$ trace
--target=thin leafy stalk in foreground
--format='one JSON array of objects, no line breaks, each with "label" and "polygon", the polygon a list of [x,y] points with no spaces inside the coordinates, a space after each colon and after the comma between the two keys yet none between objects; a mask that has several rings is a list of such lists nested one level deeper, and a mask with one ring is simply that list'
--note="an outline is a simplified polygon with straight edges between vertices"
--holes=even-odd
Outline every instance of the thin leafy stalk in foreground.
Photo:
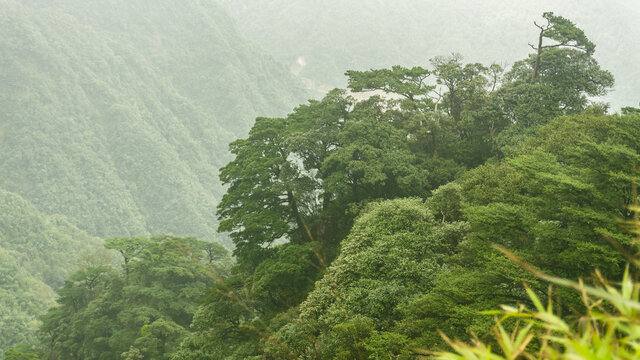
[{"label": "thin leafy stalk in foreground", "polygon": [[[492,338],[497,347],[493,347],[477,338],[470,343],[450,339],[444,334],[440,333],[453,350],[435,352],[419,351],[426,359],[428,355],[438,360],[477,360],[556,359],[579,360],[613,359],[628,360],[640,358],[640,283],[633,279],[628,264],[620,284],[612,284],[596,271],[596,286],[585,285],[582,280],[572,281],[547,275],[527,264],[506,249],[498,246],[493,246],[532,274],[552,284],[574,289],[581,294],[586,310],[576,324],[570,324],[564,319],[558,316],[551,301],[545,306],[532,289],[527,286],[526,291],[535,308],[531,310],[523,306],[516,308],[503,306],[501,311],[490,311],[485,314],[501,315],[493,329]],[[640,223],[638,215],[637,195],[634,188],[634,196],[636,202],[630,209],[636,214],[633,221],[625,223],[636,236],[635,245],[640,244]],[[506,319],[517,319],[519,322],[512,331],[507,331],[503,324]],[[631,264],[636,266],[638,259],[637,254]]]}]

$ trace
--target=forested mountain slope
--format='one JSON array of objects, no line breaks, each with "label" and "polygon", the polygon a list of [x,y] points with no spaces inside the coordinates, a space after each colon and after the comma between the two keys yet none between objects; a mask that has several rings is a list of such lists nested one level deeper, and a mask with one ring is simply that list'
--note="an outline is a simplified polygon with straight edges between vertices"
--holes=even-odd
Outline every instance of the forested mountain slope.
[{"label": "forested mountain slope", "polygon": [[78,229],[59,216],[45,216],[17,195],[9,193],[0,189],[0,335],[0,351],[16,344],[33,341],[39,324],[38,319],[54,302],[54,289],[62,285],[64,281],[77,264],[79,256],[84,256],[99,249],[101,242]]},{"label": "forested mountain slope", "polygon": [[47,214],[59,214],[90,234],[100,237],[166,233],[193,235],[203,239],[214,239],[216,226],[214,211],[222,187],[217,178],[218,166],[228,161],[227,143],[247,130],[257,114],[281,114],[306,97],[300,85],[284,67],[249,43],[239,34],[223,10],[213,1],[178,3],[170,1],[9,1],[0,2],[0,172],[0,187],[18,194]]},{"label": "forested mountain slope", "polygon": [[535,43],[538,30],[533,24],[536,15],[550,10],[571,19],[587,32],[598,48],[596,57],[601,64],[612,72],[617,80],[616,88],[606,99],[615,107],[637,104],[640,99],[639,72],[636,65],[640,59],[640,46],[637,41],[640,36],[640,3],[631,0],[595,1],[582,2],[575,0],[551,1],[520,1],[490,0],[481,2],[429,0],[368,1],[350,0],[274,0],[224,0],[239,18],[238,23],[249,37],[255,39],[317,88],[326,89],[344,85],[346,80],[341,74],[350,69],[380,68],[398,64],[407,66],[426,63],[432,57],[458,52],[469,62],[498,63],[512,63],[531,51],[526,42]]}]

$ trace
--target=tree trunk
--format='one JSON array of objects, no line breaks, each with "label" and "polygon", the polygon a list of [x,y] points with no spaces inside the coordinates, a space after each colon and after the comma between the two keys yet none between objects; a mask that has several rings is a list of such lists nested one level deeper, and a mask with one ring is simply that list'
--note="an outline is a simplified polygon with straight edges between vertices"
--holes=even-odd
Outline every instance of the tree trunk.
[{"label": "tree trunk", "polygon": [[494,151],[496,154],[497,160],[499,164],[501,161],[500,153],[497,143],[495,135],[495,121],[492,121],[490,129],[490,134]]},{"label": "tree trunk", "polygon": [[310,241],[314,241],[313,237],[310,231],[299,212],[296,200],[291,190],[287,190],[287,196],[290,208],[291,208],[292,214],[300,231],[301,231],[303,240],[305,237]]},{"label": "tree trunk", "polygon": [[540,62],[542,51],[542,44],[543,40],[544,30],[541,30],[539,37],[539,40],[537,50],[536,60],[531,80],[531,84],[533,84],[537,76],[539,69]]}]

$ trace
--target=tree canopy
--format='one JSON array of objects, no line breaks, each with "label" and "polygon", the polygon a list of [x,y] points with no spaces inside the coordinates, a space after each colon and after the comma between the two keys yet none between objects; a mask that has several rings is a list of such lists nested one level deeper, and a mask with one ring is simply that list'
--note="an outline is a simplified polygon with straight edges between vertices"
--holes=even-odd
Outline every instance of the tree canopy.
[{"label": "tree canopy", "polygon": [[43,317],[43,323],[40,330],[43,341],[45,358],[88,359],[120,358],[125,359],[167,359],[187,333],[199,299],[207,288],[223,280],[230,264],[227,252],[221,245],[201,241],[191,238],[179,238],[171,236],[158,236],[149,238],[113,239],[106,240],[106,247],[123,253],[124,261],[120,269],[107,265],[94,264],[75,272],[58,291],[58,304]]},{"label": "tree canopy", "polygon": [[[394,66],[390,69],[346,72],[350,91],[332,90],[324,99],[299,106],[285,118],[258,118],[248,137],[230,145],[236,157],[221,170],[221,180],[230,186],[217,209],[223,231],[231,232],[238,264],[233,275],[211,291],[194,319],[194,332],[185,338],[174,359],[373,359],[415,359],[414,349],[445,346],[438,329],[463,339],[488,332],[494,324],[479,312],[503,304],[513,306],[530,300],[521,285],[525,281],[537,295],[545,291],[547,285],[499,253],[492,245],[503,246],[534,267],[553,275],[575,279],[598,268],[603,274],[618,276],[624,271],[624,259],[611,242],[630,250],[630,238],[616,221],[632,217],[626,207],[633,203],[632,170],[639,160],[637,115],[606,115],[606,109],[591,101],[613,86],[613,77],[592,58],[593,48],[579,28],[564,18],[543,14],[550,21],[545,36],[560,43],[505,69],[500,65],[465,64],[459,55],[431,59],[431,68]],[[580,299],[565,290],[555,294],[564,312],[580,307]]]}]

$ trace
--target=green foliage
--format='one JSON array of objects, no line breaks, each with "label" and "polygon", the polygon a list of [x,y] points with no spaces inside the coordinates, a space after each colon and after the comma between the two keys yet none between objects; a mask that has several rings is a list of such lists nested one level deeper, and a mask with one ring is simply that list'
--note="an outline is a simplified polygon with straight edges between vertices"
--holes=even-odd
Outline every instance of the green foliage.
[{"label": "green foliage", "polygon": [[183,338],[188,332],[185,328],[170,320],[163,319],[159,319],[148,325],[144,325],[140,332],[141,336],[137,338],[129,350],[121,354],[121,358],[129,360],[140,359],[169,359],[172,352],[176,349],[179,342],[178,340]]},{"label": "green foliage", "polygon": [[640,114],[640,108],[630,107],[623,107],[622,109],[622,113],[623,115],[627,115]]},{"label": "green foliage", "polygon": [[[535,84],[528,84],[529,78],[535,66],[535,56],[514,64],[510,72],[505,76],[514,82],[514,86],[519,86],[530,91],[537,91],[534,89],[544,89],[545,97],[541,97],[547,106],[558,111],[555,115],[577,112],[584,110],[589,103],[587,96],[600,96],[606,93],[613,85],[613,77],[609,71],[602,70],[597,62],[586,53],[571,49],[553,49],[542,53]],[[543,84],[543,87],[535,87],[536,84]],[[513,101],[515,100],[506,98],[505,101]],[[526,82],[529,87],[523,87]]]},{"label": "green foliage", "polygon": [[[197,301],[208,287],[215,283],[217,274],[224,274],[228,265],[225,249],[218,245],[212,252],[211,244],[190,238],[178,238],[170,236],[159,236],[146,239],[109,239],[106,246],[128,254],[128,259],[120,271],[109,266],[88,267],[73,274],[59,291],[58,305],[50,310],[43,318],[43,324],[40,330],[43,338],[44,352],[47,358],[88,359],[118,358],[143,359],[167,359],[186,334],[197,307]],[[135,253],[130,252],[132,248],[138,249]]]},{"label": "green foliage", "polygon": [[224,189],[217,176],[219,167],[230,159],[226,145],[237,136],[245,135],[256,114],[280,115],[307,97],[300,83],[279,63],[239,34],[231,18],[214,0],[180,5],[167,0],[149,7],[147,1],[107,1],[88,3],[80,0],[28,1],[9,0],[0,2],[0,109],[0,247],[4,248],[0,276],[7,279],[0,284],[0,350],[23,342],[34,343],[39,316],[54,302],[54,292],[80,264],[79,256],[102,247],[92,236],[138,236],[167,233],[228,242],[226,236],[217,234],[216,206]]},{"label": "green foliage", "polygon": [[[0,338],[0,349],[8,352],[10,347],[23,343],[35,343],[36,337],[35,335],[39,325],[38,316],[46,312],[54,303],[54,291],[46,284],[36,277],[28,273],[20,264],[19,260],[25,256],[21,254],[0,248],[0,330],[3,334]],[[14,349],[15,356],[22,352],[18,349]]]},{"label": "green foliage", "polygon": [[[638,132],[637,117],[606,116],[593,111],[583,114],[556,119],[511,153],[508,159],[499,164],[485,165],[466,174],[461,182],[464,204],[463,213],[470,226],[470,232],[450,262],[451,270],[438,276],[433,290],[408,308],[411,316],[427,330],[422,341],[429,348],[439,343],[436,328],[458,338],[467,338],[470,332],[484,334],[491,329],[491,320],[477,316],[479,311],[505,304],[512,306],[527,301],[526,293],[518,287],[525,280],[538,293],[546,289],[543,283],[491,249],[490,245],[497,244],[509,249],[526,262],[553,275],[575,279],[598,268],[607,276],[621,276],[624,259],[610,243],[611,239],[627,248],[631,240],[620,228],[616,219],[625,219],[632,215],[626,210],[633,200],[631,185],[633,164],[638,164],[640,152],[636,139]],[[565,291],[557,291],[564,311],[581,306],[580,298]]]},{"label": "green foliage", "polygon": [[455,221],[459,220],[462,214],[461,212],[462,208],[462,187],[458,184],[453,182],[442,186],[432,192],[432,196],[428,200],[427,204],[430,209],[442,222],[449,221]]},{"label": "green foliage", "polygon": [[[550,293],[548,304],[544,307],[543,302],[533,290],[527,287],[526,292],[534,308],[503,306],[501,311],[488,312],[502,317],[496,323],[492,332],[492,341],[499,345],[495,348],[476,338],[471,344],[445,337],[453,352],[440,351],[435,353],[435,358],[440,360],[511,359],[523,358],[532,359],[598,359],[602,358],[621,359],[636,359],[640,355],[638,333],[640,326],[637,315],[640,308],[640,296],[639,285],[627,267],[620,283],[614,284],[607,281],[596,272],[596,286],[585,285],[584,281],[574,282],[537,273],[538,276],[552,283],[576,290],[581,296],[585,310],[575,316],[576,320],[569,322],[558,313],[557,305],[553,304]],[[515,329],[509,331],[504,323],[517,318],[518,324]],[[640,234],[640,223],[637,219],[629,224],[636,234]],[[632,263],[637,266],[638,258],[631,258]],[[629,209],[640,211],[637,205]],[[640,238],[636,238],[636,245]],[[515,260],[519,260],[510,255]]]},{"label": "green foliage", "polygon": [[425,82],[431,73],[430,71],[420,67],[406,68],[399,66],[394,66],[390,69],[383,69],[367,71],[347,71],[345,75],[349,78],[348,87],[357,92],[379,90],[389,93],[400,95],[412,101],[417,99],[426,97],[436,86],[428,86]]},{"label": "green foliage", "polygon": [[78,261],[79,255],[86,255],[99,249],[100,241],[79,230],[62,217],[58,216],[48,216],[37,210],[34,206],[15,194],[0,189],[0,246],[6,249],[20,254],[23,270],[54,288],[58,287],[63,284],[68,272]]},{"label": "green foliage", "polygon": [[[89,260],[87,255],[98,250],[100,241],[79,230],[60,217],[52,217],[44,215],[16,194],[9,193],[0,189],[0,334],[0,351],[22,343],[34,344],[36,340],[35,333],[39,325],[38,317],[54,304],[55,290],[62,285],[68,273],[82,260]],[[108,254],[101,255],[108,259]]]},{"label": "green foliage", "polygon": [[[404,114],[385,112],[383,108],[394,103],[377,97],[358,103],[342,91],[334,90],[321,101],[313,101],[298,108],[285,119],[258,118],[247,139],[236,140],[229,148],[237,157],[221,170],[220,179],[230,187],[217,207],[221,231],[228,231],[236,247],[234,251],[240,263],[251,269],[270,256],[270,246],[276,242],[286,240],[292,243],[318,242],[334,246],[348,230],[354,215],[353,210],[367,202],[376,199],[427,194],[430,187],[428,171],[420,169],[421,160],[410,150],[402,119],[393,119]],[[450,181],[452,175],[437,176],[438,181]],[[411,114],[418,115],[423,111],[412,106]],[[437,164],[443,167],[451,163]]]},{"label": "green foliage", "polygon": [[[432,60],[435,69],[434,72],[437,76],[437,83],[446,87],[447,91],[443,96],[443,101],[454,121],[456,128],[462,120],[463,110],[468,109],[475,109],[481,104],[486,93],[485,89],[488,85],[490,79],[484,76],[489,69],[478,63],[465,65],[461,63],[461,58],[458,54],[448,58],[437,57]],[[495,80],[491,86],[492,90],[496,85]],[[502,69],[495,69],[502,73]]]},{"label": "green foliage", "polygon": [[274,256],[262,262],[255,270],[252,277],[252,297],[261,313],[266,314],[270,312],[279,312],[296,305],[303,301],[308,293],[312,289],[320,268],[322,259],[318,258],[320,251],[318,242],[302,245],[290,244],[276,247]]},{"label": "green foliage", "polygon": [[[546,290],[546,283],[492,249],[494,243],[509,249],[533,267],[552,275],[576,279],[598,268],[608,276],[622,275],[624,259],[609,242],[614,241],[628,249],[632,240],[620,227],[617,219],[628,219],[633,215],[627,209],[634,199],[631,183],[633,165],[640,161],[638,116],[605,115],[599,108],[592,108],[580,114],[558,118],[536,130],[535,135],[506,150],[501,162],[491,162],[468,172],[455,182],[438,187],[425,201],[417,199],[394,199],[363,206],[347,237],[340,244],[339,254],[324,272],[318,272],[313,254],[322,254],[315,242],[311,248],[292,243],[272,247],[267,258],[251,272],[240,272],[224,286],[216,289],[200,309],[194,321],[196,332],[183,342],[176,359],[200,358],[313,359],[411,359],[416,357],[415,348],[434,348],[445,345],[437,330],[462,339],[492,331],[492,319],[480,314],[482,310],[504,304],[515,308],[520,304],[533,305],[521,284],[527,281],[533,293],[540,295]],[[554,292],[554,298],[564,315],[582,307],[580,296],[560,288]],[[309,281],[317,278],[322,275],[311,289]]]},{"label": "green foliage", "polygon": [[[516,62],[505,76],[507,82],[498,93],[506,118],[517,123],[499,136],[499,142],[505,145],[511,145],[520,141],[538,127],[558,116],[577,113],[583,111],[591,104],[588,97],[603,96],[614,84],[613,75],[608,71],[601,69],[599,64],[592,56],[596,46],[588,40],[581,29],[577,28],[572,22],[562,17],[547,12],[542,15],[548,22],[544,25],[535,24],[540,30],[537,46],[530,45],[537,52],[526,59]],[[545,37],[556,42],[549,45],[542,44]]]},{"label": "green foliage", "polygon": [[39,358],[36,350],[31,346],[26,344],[22,344],[13,348],[6,350],[4,354],[5,355],[4,360],[38,360]]},{"label": "green foliage", "polygon": [[552,12],[544,12],[543,17],[547,22],[547,24],[542,26],[538,26],[541,30],[541,36],[552,40],[557,43],[546,47],[554,47],[563,46],[576,48],[585,51],[588,55],[592,55],[595,50],[595,44],[588,40],[583,30],[579,29],[573,22],[561,16],[556,15]]},{"label": "green foliage", "polygon": [[264,323],[258,318],[259,314],[253,310],[248,286],[244,284],[245,279],[237,275],[233,275],[223,282],[219,283],[210,290],[194,316],[192,326],[194,333],[184,339],[178,351],[173,354],[172,360],[207,359],[245,359],[255,355],[257,351],[257,345],[261,335],[265,330]]},{"label": "green foliage", "polygon": [[[341,253],[299,308],[299,316],[280,328],[270,339],[271,346],[265,345],[265,351],[275,358],[284,349],[288,349],[288,357],[311,357],[315,355],[318,359],[349,358],[366,359],[370,358],[393,359],[405,352],[404,344],[409,341],[402,320],[401,306],[417,295],[432,287],[435,276],[443,270],[444,262],[464,235],[467,226],[463,223],[444,223],[435,220],[420,199],[398,199],[370,205],[357,220],[349,236],[342,244]],[[390,357],[384,354],[395,354]]]},{"label": "green foliage", "polygon": [[[614,241],[623,249],[632,249],[632,238],[618,227],[617,219],[630,219],[628,208],[638,197],[631,189],[632,170],[640,162],[640,124],[627,108],[623,116],[605,115],[605,107],[592,106],[591,97],[605,95],[614,78],[592,58],[594,46],[572,22],[545,12],[538,52],[507,70],[496,64],[463,63],[459,56],[433,58],[431,68],[395,66],[389,69],[347,71],[349,90],[331,90],[322,100],[311,100],[285,117],[258,117],[246,137],[232,142],[229,150],[235,157],[220,169],[220,183],[208,177],[228,158],[213,156],[232,134],[218,133],[227,115],[241,109],[231,105],[232,110],[215,121],[207,121],[216,106],[235,104],[234,84],[226,95],[195,85],[200,78],[228,78],[238,63],[205,66],[196,59],[230,48],[222,39],[240,39],[223,15],[204,16],[209,2],[176,6],[186,18],[169,16],[162,2],[143,17],[165,24],[150,41],[147,21],[140,18],[146,7],[135,1],[113,10],[109,4],[79,6],[75,1],[60,1],[48,7],[36,0],[29,5],[12,4],[13,17],[30,15],[32,5],[51,30],[61,21],[92,46],[80,47],[82,56],[98,54],[93,47],[104,47],[115,55],[105,57],[105,68],[122,73],[121,80],[94,84],[98,97],[79,84],[81,90],[62,82],[60,86],[76,100],[78,117],[51,108],[63,120],[41,134],[61,134],[68,128],[86,133],[98,149],[82,161],[97,165],[92,171],[120,187],[110,192],[102,204],[118,216],[112,217],[95,211],[93,198],[84,195],[107,187],[79,191],[81,207],[65,201],[65,212],[48,203],[42,190],[52,186],[52,192],[68,195],[69,183],[59,189],[43,182],[41,188],[20,180],[8,179],[3,186],[19,190],[47,210],[72,214],[98,233],[164,231],[184,234],[185,229],[211,240],[212,225],[229,235],[235,246],[233,267],[223,245],[167,235],[105,240],[105,247],[123,256],[121,267],[95,261],[70,276],[59,291],[58,305],[50,310],[40,327],[45,357],[67,359],[415,359],[415,349],[445,345],[437,330],[465,339],[492,329],[492,320],[479,315],[480,310],[503,304],[537,306],[546,282],[500,255],[495,246],[508,249],[535,269],[574,280],[598,267],[607,277],[623,275],[623,257],[609,244]],[[82,167],[67,151],[38,172],[42,180]],[[508,356],[517,356],[533,328],[518,329],[511,340],[503,330],[497,342]],[[203,45],[203,52],[185,48],[175,38],[194,39],[190,22],[204,22],[211,44]],[[561,289],[553,295],[564,314],[584,306],[579,295]],[[10,135],[11,147],[38,130],[27,120]],[[11,288],[28,300],[30,282],[21,276],[6,277]],[[38,84],[13,92],[25,98],[17,118],[31,119],[23,109],[38,103],[28,92]],[[217,206],[219,225],[207,215],[222,185],[227,189]],[[101,128],[77,126],[77,118],[95,118]],[[142,44],[153,54],[146,58],[129,53]],[[39,30],[33,42],[39,49],[49,34]],[[99,77],[105,70],[90,64],[83,70]],[[129,90],[145,94],[139,103],[126,96]],[[71,25],[85,20],[86,34]],[[51,62],[64,68],[69,60],[63,57]],[[559,321],[548,316],[541,319],[557,326]],[[25,66],[24,71],[38,68],[39,62]],[[19,179],[31,179],[31,167]],[[131,26],[119,43],[124,25]],[[7,261],[10,274],[17,261]],[[52,142],[62,142],[63,138],[51,136]],[[63,142],[84,147],[84,142]]]},{"label": "green foliage", "polygon": [[221,221],[219,231],[229,231],[235,246],[234,253],[240,256],[240,260],[254,262],[252,256],[291,231],[290,223],[296,221],[299,214],[295,199],[298,194],[294,192],[295,183],[306,180],[289,160],[289,153],[285,144],[286,124],[283,119],[258,118],[247,139],[237,140],[230,145],[231,152],[236,155],[235,159],[221,170],[220,177],[223,183],[229,185],[229,189],[218,205],[218,215]]},{"label": "green foliage", "polygon": [[[576,278],[597,265],[607,274],[620,274],[622,260],[603,238],[603,234],[627,246],[629,240],[618,228],[614,218],[628,216],[622,209],[631,202],[629,165],[638,161],[636,121],[605,115],[601,107],[588,108],[590,96],[600,96],[614,83],[610,74],[600,69],[588,50],[556,49],[517,63],[506,74],[500,65],[463,64],[459,56],[433,58],[433,70],[417,67],[347,72],[351,94],[334,89],[322,101],[310,101],[285,118],[258,118],[247,139],[238,140],[230,146],[236,158],[222,169],[221,180],[230,186],[217,209],[222,231],[230,231],[239,265],[230,279],[212,290],[194,318],[194,333],[185,339],[175,358],[327,359],[412,358],[411,348],[442,345],[437,328],[465,337],[472,332],[484,333],[491,327],[490,320],[477,315],[479,310],[501,303],[515,303],[527,297],[518,287],[525,280],[538,292],[544,285],[490,248],[493,243],[508,247],[529,262],[556,275]],[[566,310],[580,305],[578,299],[566,292],[557,294]],[[533,71],[539,72],[536,82],[530,82]],[[462,171],[483,165],[462,175]]]}]

